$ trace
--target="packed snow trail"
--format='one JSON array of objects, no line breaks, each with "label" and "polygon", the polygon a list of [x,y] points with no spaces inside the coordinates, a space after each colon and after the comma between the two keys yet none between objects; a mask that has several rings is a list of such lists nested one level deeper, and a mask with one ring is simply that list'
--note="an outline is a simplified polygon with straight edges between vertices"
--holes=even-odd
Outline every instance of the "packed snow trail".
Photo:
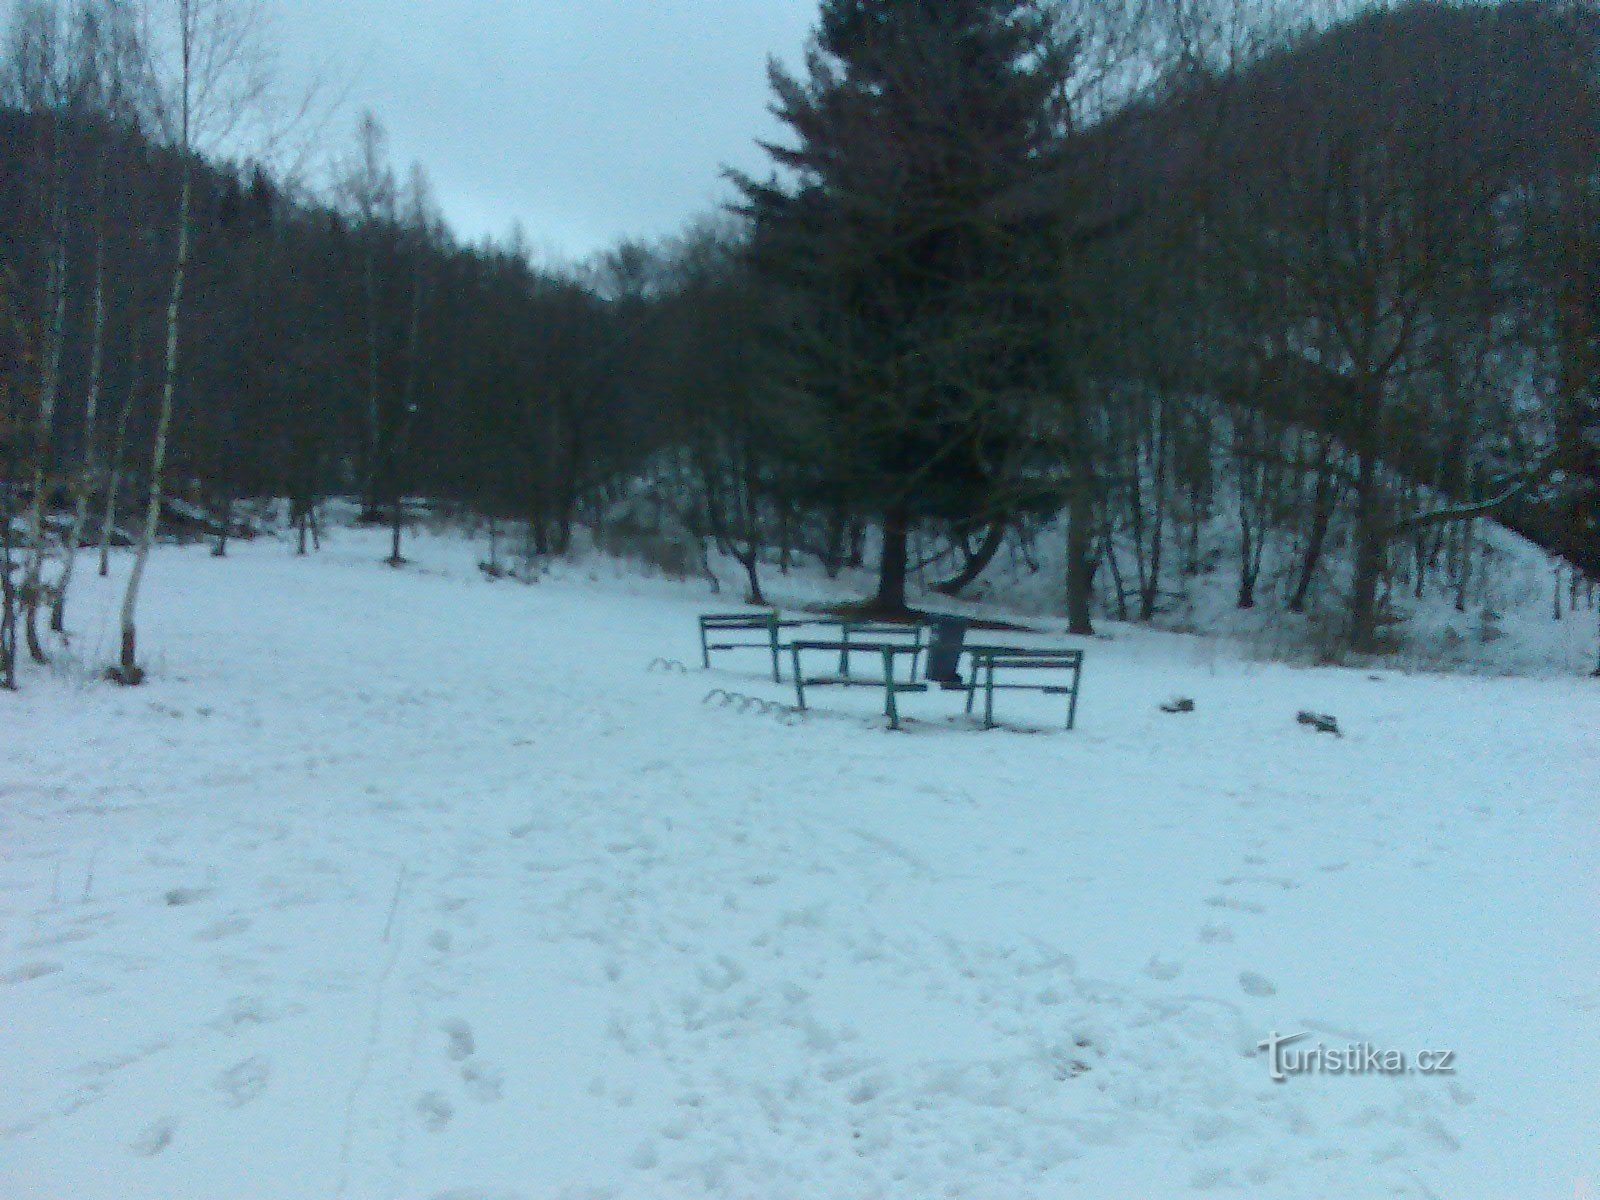
[{"label": "packed snow trail", "polygon": [[[60,671],[7,698],[0,785],[0,1197],[90,1200],[341,1197],[446,1200],[715,1197],[1156,1197],[1231,1191],[1264,1197],[1562,1197],[1600,1194],[1600,956],[1596,929],[1600,696],[1584,681],[1477,680],[1278,668],[1244,663],[1192,639],[1124,632],[1090,644],[1080,731],[1060,734],[1050,700],[1006,697],[1013,731],[977,732],[950,695],[909,698],[907,733],[885,734],[871,695],[819,693],[817,711],[799,724],[700,703],[713,685],[783,701],[757,654],[711,674],[646,671],[657,656],[693,661],[697,589],[574,569],[531,588],[475,579],[464,542],[423,542],[422,569],[378,568],[377,542],[346,533],[322,559],[296,560],[266,543],[219,563],[196,549],[157,556],[145,641],[159,652],[149,687],[117,691]],[[1261,1040],[1304,1031],[1325,1042],[1455,1052],[1454,1075],[1271,1078]],[[114,590],[85,594],[78,654],[97,662],[113,642]],[[1317,736],[1294,722],[1300,708],[1337,713],[1347,736]],[[1156,707],[1176,692],[1197,699],[1196,713],[1169,717]]]}]

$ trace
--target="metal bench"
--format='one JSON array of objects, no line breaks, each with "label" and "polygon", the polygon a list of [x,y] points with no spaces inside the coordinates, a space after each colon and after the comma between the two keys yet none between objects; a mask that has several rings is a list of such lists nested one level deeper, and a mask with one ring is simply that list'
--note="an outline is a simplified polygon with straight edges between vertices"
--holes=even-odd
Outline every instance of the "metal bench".
[{"label": "metal bench", "polygon": [[840,631],[839,675],[847,679],[851,674],[850,658],[853,653],[874,651],[885,644],[903,646],[910,650],[912,655],[910,674],[913,679],[917,675],[925,643],[923,625],[841,619],[836,621],[818,621],[813,623],[836,625]]},{"label": "metal bench", "polygon": [[[883,688],[885,696],[885,713],[891,729],[900,729],[897,697],[901,694],[928,691],[929,684],[914,680],[916,662],[922,651],[920,633],[914,642],[852,641],[845,638],[824,640],[795,640],[790,646],[798,709],[807,710],[805,691],[808,686],[854,686]],[[802,652],[825,651],[840,653],[841,673],[833,676],[805,676],[802,663]],[[879,656],[883,671],[882,678],[868,679],[850,676],[847,671],[849,656],[858,653],[871,653]],[[895,667],[897,657],[912,656],[912,670],[904,680],[897,678]],[[906,627],[893,627],[902,631]]]},{"label": "metal bench", "polygon": [[[963,651],[971,657],[971,668],[966,684],[967,695],[966,712],[971,715],[978,690],[983,690],[985,696],[984,725],[986,729],[994,729],[994,692],[1001,690],[1024,690],[1068,697],[1066,730],[1074,729],[1084,653],[1076,649],[1041,649],[988,645],[968,645]],[[1067,682],[1000,682],[996,678],[1022,671],[1066,672]]]},{"label": "metal bench", "polygon": [[[781,619],[777,612],[760,613],[733,613],[700,615],[699,620],[703,667],[710,670],[712,652],[747,649],[762,649],[770,652],[774,682],[781,682],[781,634],[784,629],[800,625],[805,622]],[[741,634],[760,634],[759,640],[737,640]]]}]

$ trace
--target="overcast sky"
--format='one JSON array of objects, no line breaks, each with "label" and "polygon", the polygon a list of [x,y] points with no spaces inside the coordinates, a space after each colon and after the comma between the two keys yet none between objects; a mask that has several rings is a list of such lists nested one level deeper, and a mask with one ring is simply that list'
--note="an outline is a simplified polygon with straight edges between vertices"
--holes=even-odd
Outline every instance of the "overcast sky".
[{"label": "overcast sky", "polygon": [[753,139],[775,133],[764,66],[770,53],[796,65],[818,6],[813,0],[272,0],[283,75],[293,80],[319,68],[346,97],[329,134],[347,144],[361,109],[371,108],[387,128],[398,175],[414,159],[427,167],[446,217],[462,238],[504,234],[519,220],[534,248],[577,258],[627,235],[666,235],[728,196],[718,174],[724,163],[759,171],[764,160]]}]

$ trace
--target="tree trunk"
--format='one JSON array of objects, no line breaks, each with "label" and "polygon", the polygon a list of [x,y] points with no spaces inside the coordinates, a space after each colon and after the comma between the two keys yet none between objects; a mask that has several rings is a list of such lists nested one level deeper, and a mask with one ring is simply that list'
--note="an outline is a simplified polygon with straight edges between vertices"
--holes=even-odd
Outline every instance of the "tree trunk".
[{"label": "tree trunk", "polygon": [[47,460],[59,390],[64,347],[67,294],[67,250],[58,199],[56,212],[52,215],[52,242],[47,272],[45,333],[39,385],[35,467],[28,525],[30,543],[20,600],[29,654],[37,664],[49,662],[38,635],[37,614],[44,597],[43,573],[46,545],[44,515],[49,482]]},{"label": "tree trunk", "polygon": [[990,523],[983,540],[976,552],[969,554],[962,570],[954,578],[935,585],[933,590],[941,594],[954,597],[978,579],[991,563],[1003,545],[1009,528],[1009,518],[1000,518]]},{"label": "tree trunk", "polygon": [[1254,552],[1252,525],[1249,516],[1244,510],[1244,505],[1241,500],[1241,538],[1239,587],[1237,601],[1237,607],[1242,610],[1254,609],[1255,603],[1255,588],[1259,568],[1259,564]]},{"label": "tree trunk", "polygon": [[895,501],[883,514],[882,542],[880,554],[879,586],[873,607],[888,616],[906,611],[907,564],[910,520],[905,502]]},{"label": "tree trunk", "polygon": [[748,585],[747,603],[755,605],[766,606],[768,602],[763,593],[758,573],[759,561],[758,555],[753,549],[737,556],[746,573]]},{"label": "tree trunk", "polygon": [[109,575],[109,555],[123,470],[127,430],[138,386],[137,375],[141,358],[140,331],[142,326],[136,319],[133,323],[130,376],[121,406],[107,474],[105,503],[100,543],[99,574],[103,579]]},{"label": "tree trunk", "polygon": [[1324,461],[1319,460],[1313,498],[1312,524],[1300,562],[1295,589],[1288,603],[1288,611],[1299,614],[1305,611],[1309,596],[1325,547],[1333,515],[1333,483],[1332,476]]},{"label": "tree trunk", "polygon": [[1475,524],[1470,519],[1463,522],[1460,533],[1460,560],[1456,586],[1455,609],[1458,613],[1466,613],[1467,603],[1472,574]]},{"label": "tree trunk", "polygon": [[1129,621],[1129,613],[1127,601],[1127,591],[1115,545],[1113,531],[1108,522],[1101,535],[1102,547],[1099,560],[1105,563],[1110,574],[1115,596],[1115,610],[1117,619],[1124,622]]},{"label": "tree trunk", "polygon": [[[367,476],[361,521],[364,525],[379,521],[378,499],[381,438],[381,421],[379,383],[379,350],[376,248],[369,242],[364,259],[363,272],[366,325],[366,434]],[[373,237],[373,231],[368,229],[368,238]]]},{"label": "tree trunk", "polygon": [[162,389],[151,467],[145,517],[121,611],[121,652],[119,666],[110,674],[114,680],[132,687],[142,683],[145,674],[137,662],[137,605],[141,583],[158,526],[163,494],[163,476],[177,384],[179,345],[179,329],[189,253],[192,198],[192,152],[184,146],[175,260],[166,314],[166,334]]},{"label": "tree trunk", "polygon": [[402,540],[404,517],[404,468],[411,429],[417,410],[416,396],[420,369],[420,343],[425,287],[420,257],[413,281],[412,300],[407,331],[406,374],[402,392],[402,412],[401,423],[391,440],[390,461],[393,481],[392,542],[389,565],[397,567],[406,564],[402,552]]},{"label": "tree trunk", "polygon": [[391,512],[391,553],[386,562],[393,567],[403,566],[406,562],[402,554],[402,539],[404,516],[404,500],[397,490],[393,500]]},{"label": "tree trunk", "polygon": [[1353,648],[1361,652],[1377,651],[1377,595],[1385,563],[1386,538],[1379,492],[1378,467],[1376,454],[1365,448],[1359,458],[1356,498],[1353,577],[1350,604],[1350,641]]},{"label": "tree trunk", "polygon": [[0,689],[12,691],[17,690],[16,673],[17,639],[16,616],[16,595],[12,577],[13,561],[13,545],[12,514],[14,497],[12,480],[9,471],[0,485]]},{"label": "tree trunk", "polygon": [[[778,505],[779,511],[778,537],[779,543],[779,572],[787,577],[792,568],[794,531],[793,508],[786,498],[780,498]],[[754,528],[754,515],[747,517],[747,529]]]},{"label": "tree trunk", "polygon": [[226,557],[233,519],[234,505],[234,499],[231,487],[224,498],[221,509],[217,539],[212,551],[213,557],[221,558]]},{"label": "tree trunk", "polygon": [[837,578],[844,566],[847,528],[845,515],[842,508],[833,508],[827,513],[823,560],[826,577],[831,580]]},{"label": "tree trunk", "polygon": [[[84,443],[83,458],[74,486],[74,518],[64,549],[64,562],[53,602],[50,625],[52,632],[64,633],[65,605],[75,571],[78,551],[85,529],[91,489],[98,471],[95,444],[99,403],[102,386],[106,316],[105,290],[106,254],[106,233],[102,217],[96,233],[90,361],[85,400],[83,437]],[[102,152],[100,159],[100,174],[103,182],[106,168],[105,156]],[[100,204],[104,205],[104,185],[102,181]]]},{"label": "tree trunk", "polygon": [[1086,452],[1076,452],[1069,486],[1068,523],[1066,553],[1066,601],[1069,630],[1072,634],[1088,636],[1094,633],[1091,613],[1093,593],[1095,516],[1094,487]]}]

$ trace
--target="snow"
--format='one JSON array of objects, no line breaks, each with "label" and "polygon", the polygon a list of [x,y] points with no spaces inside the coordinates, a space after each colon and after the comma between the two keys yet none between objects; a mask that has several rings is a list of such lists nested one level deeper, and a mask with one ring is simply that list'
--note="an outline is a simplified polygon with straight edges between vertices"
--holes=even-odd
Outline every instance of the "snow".
[{"label": "snow", "polygon": [[[1398,643],[1385,665],[1412,670],[1569,676],[1594,670],[1597,622],[1592,604],[1567,612],[1572,572],[1558,558],[1502,526],[1484,520],[1476,523],[1472,576],[1464,611],[1456,611],[1457,594],[1441,565],[1430,572],[1420,598],[1405,577],[1379,597],[1399,620],[1388,632]],[[1184,550],[1174,533],[1166,544],[1160,603],[1152,625],[1170,632],[1197,632],[1263,659],[1317,664],[1335,651],[1346,626],[1352,552],[1347,529],[1337,525],[1310,595],[1309,613],[1298,616],[1285,611],[1298,571],[1298,549],[1283,531],[1269,531],[1255,609],[1238,609],[1238,531],[1233,505],[1222,501],[1203,527],[1200,558],[1207,568],[1193,577],[1183,574]],[[1014,534],[979,581],[965,593],[980,611],[1056,615],[1064,606],[1066,521],[1062,518],[1046,525],[1036,536],[1030,556],[1022,554]],[[1097,613],[1114,611],[1114,590],[1109,569],[1096,571]],[[951,574],[948,560],[924,572],[929,583]],[[1390,557],[1403,574],[1412,570],[1402,546]],[[1559,589],[1564,620],[1553,619],[1554,592]],[[874,581],[860,573],[851,582],[868,592]],[[1123,545],[1123,571],[1132,570],[1132,551]],[[913,553],[914,562],[932,550],[932,540]],[[1129,594],[1130,610],[1137,611],[1137,598]]]},{"label": "snow", "polygon": [[[75,599],[76,655],[0,701],[0,1197],[60,1200],[399,1197],[423,1200],[930,1197],[1590,1197],[1600,1192],[1599,688],[1580,678],[1486,678],[1273,666],[1219,641],[1125,628],[1089,642],[1077,732],[1060,732],[1057,698],[1007,694],[999,732],[976,730],[952,693],[905,697],[906,732],[886,733],[875,693],[821,689],[807,718],[701,703],[715,686],[787,704],[757,651],[700,672],[694,615],[729,601],[599,562],[564,566],[534,586],[482,580],[465,539],[429,536],[402,572],[379,566],[387,535],[339,530],[323,555],[299,560],[268,539],[212,560],[203,548],[157,550],[146,588],[150,684],[124,691],[89,680],[115,647],[115,588],[93,578]],[[1258,1043],[1276,1032],[1403,1051],[1454,1050],[1455,1075],[1271,1077]],[[1298,725],[1301,709],[1337,715],[1343,738]],[[1174,695],[1196,700],[1192,715],[1158,711]]]}]

